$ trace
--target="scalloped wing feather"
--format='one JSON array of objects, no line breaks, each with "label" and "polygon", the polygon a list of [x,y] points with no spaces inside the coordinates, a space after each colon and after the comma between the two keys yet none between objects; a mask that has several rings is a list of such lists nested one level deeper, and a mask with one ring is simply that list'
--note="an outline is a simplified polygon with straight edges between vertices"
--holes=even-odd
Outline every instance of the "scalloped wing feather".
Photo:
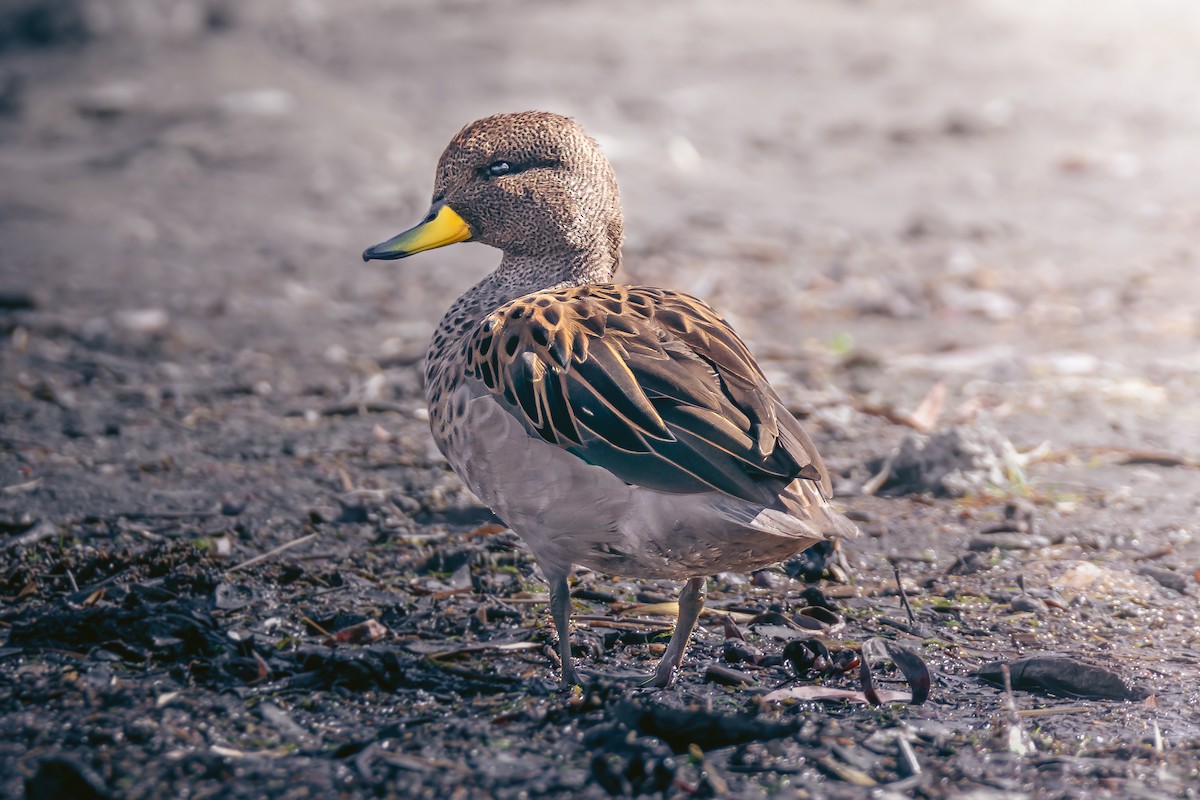
[{"label": "scalloped wing feather", "polygon": [[590,285],[539,292],[511,301],[490,314],[464,343],[465,372],[479,381],[533,434],[615,474],[627,483],[671,493],[721,492],[764,505],[772,504],[796,477],[817,483],[828,497],[829,478],[811,440],[772,390],[745,345],[719,315],[703,302],[686,294],[641,286]]}]

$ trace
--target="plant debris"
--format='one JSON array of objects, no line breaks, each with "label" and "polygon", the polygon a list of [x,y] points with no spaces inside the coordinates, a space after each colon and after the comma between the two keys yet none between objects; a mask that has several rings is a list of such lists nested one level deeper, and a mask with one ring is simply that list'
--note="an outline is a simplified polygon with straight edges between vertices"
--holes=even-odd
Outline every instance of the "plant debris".
[{"label": "plant debris", "polygon": [[873,665],[882,661],[890,659],[900,670],[911,688],[911,696],[906,700],[914,705],[924,704],[929,698],[932,682],[930,670],[922,658],[914,651],[898,643],[879,638],[872,638],[863,643],[860,670],[864,696],[873,705],[879,705],[883,702],[875,686]]},{"label": "plant debris", "polygon": [[997,685],[1003,685],[1003,669],[1007,668],[1011,675],[1011,686],[1013,690],[1042,692],[1069,697],[1125,701],[1139,701],[1151,696],[1149,688],[1134,683],[1110,669],[1071,656],[1032,656],[1008,662],[995,662],[984,665],[976,674],[984,680]]}]

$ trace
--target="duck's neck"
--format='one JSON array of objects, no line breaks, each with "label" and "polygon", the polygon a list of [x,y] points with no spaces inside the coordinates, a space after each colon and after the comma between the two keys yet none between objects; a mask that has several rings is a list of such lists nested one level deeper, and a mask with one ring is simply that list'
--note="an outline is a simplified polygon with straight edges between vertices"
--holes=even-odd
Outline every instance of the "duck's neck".
[{"label": "duck's neck", "polygon": [[497,269],[470,291],[485,291],[496,301],[494,307],[529,293],[555,288],[611,282],[620,262],[620,251],[584,252],[568,256],[560,255],[551,257],[518,255],[506,253]]}]

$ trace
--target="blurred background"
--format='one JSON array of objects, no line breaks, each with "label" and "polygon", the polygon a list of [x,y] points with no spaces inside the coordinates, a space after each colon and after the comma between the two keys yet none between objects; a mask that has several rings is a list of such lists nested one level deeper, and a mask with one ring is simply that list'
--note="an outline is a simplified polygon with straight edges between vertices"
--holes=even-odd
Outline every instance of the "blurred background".
[{"label": "blurred background", "polygon": [[[573,115],[600,139],[615,165],[626,206],[626,280],[654,283],[703,295],[731,318],[792,402],[811,411],[824,437],[843,439],[830,458],[845,464],[888,449],[854,414],[866,406],[911,410],[941,380],[947,388],[942,421],[994,418],[1019,447],[1160,449],[1200,457],[1200,270],[1196,246],[1200,225],[1200,8],[1191,0],[1141,2],[865,0],[756,3],[751,10],[721,2],[567,4],[470,0],[6,0],[0,11],[0,283],[9,308],[26,309],[16,351],[26,352],[44,326],[86,342],[155,343],[151,360],[179,398],[222,380],[284,410],[306,392],[421,400],[380,370],[419,358],[440,311],[499,258],[479,244],[452,248],[392,266],[359,263],[360,250],[411,225],[427,207],[435,162],[446,141],[465,123],[492,112],[539,108]],[[17,383],[37,395],[36,359]]]},{"label": "blurred background", "polygon": [[[0,797],[120,796],[550,796],[549,780],[605,792],[590,776],[635,745],[611,713],[630,691],[559,714],[543,697],[511,698],[553,676],[541,652],[457,654],[511,633],[548,645],[544,589],[528,553],[451,474],[429,437],[420,363],[435,322],[454,299],[500,260],[497,251],[467,243],[393,264],[361,263],[361,250],[413,225],[427,211],[436,160],[453,133],[484,114],[535,108],[573,115],[598,138],[614,163],[626,209],[625,279],[700,294],[733,321],[830,465],[838,500],[864,532],[845,548],[851,584],[819,584],[849,610],[844,642],[903,633],[935,666],[935,699],[919,710],[813,712],[804,702],[779,713],[804,724],[787,748],[706,757],[680,756],[681,772],[730,777],[695,794],[751,796],[738,786],[809,787],[811,796],[863,796],[863,778],[891,796],[1175,796],[1195,784],[1200,476],[1200,10],[1198,0],[757,0],[605,0],[0,0],[0,598]],[[1002,696],[970,675],[987,658],[1034,652],[1086,654],[1154,686],[1153,704],[1109,703],[1041,717],[1041,698]],[[714,580],[710,600],[799,603],[801,587],[776,570]],[[754,690],[718,688],[689,663],[683,687],[662,708],[764,710]],[[583,573],[575,600],[610,613],[630,598],[673,597],[674,582],[626,582]],[[838,793],[817,769],[816,731],[861,778]],[[588,651],[629,665],[648,652],[587,624]],[[370,619],[393,631],[371,651],[322,636]],[[629,757],[626,775],[662,775],[661,744]],[[691,653],[721,654],[720,622],[699,633]],[[1036,714],[1037,753],[1014,738],[1025,710]],[[892,591],[898,582],[915,600],[906,624]],[[911,739],[921,757],[877,755]],[[1070,660],[1056,662],[1081,685],[1093,681]],[[758,772],[778,752],[786,773]],[[62,774],[97,790],[68,792]]]}]

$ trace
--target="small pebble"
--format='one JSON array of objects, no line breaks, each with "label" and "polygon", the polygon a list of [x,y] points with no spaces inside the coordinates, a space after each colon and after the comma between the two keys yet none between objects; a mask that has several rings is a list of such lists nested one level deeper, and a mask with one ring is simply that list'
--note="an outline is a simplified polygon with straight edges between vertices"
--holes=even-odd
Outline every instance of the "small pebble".
[{"label": "small pebble", "polygon": [[143,87],[136,83],[120,81],[116,81],[92,88],[76,102],[76,109],[80,114],[101,119],[109,119],[138,110],[142,105],[144,94]]},{"label": "small pebble", "polygon": [[1010,605],[1015,611],[1028,612],[1043,614],[1048,611],[1048,606],[1044,601],[1029,594],[1019,594],[1010,600]]},{"label": "small pebble", "polygon": [[220,97],[219,104],[222,110],[233,115],[261,117],[277,117],[289,114],[296,107],[296,99],[292,94],[284,90],[275,88],[261,88],[230,93]]},{"label": "small pebble", "polygon": [[1049,546],[1050,542],[1048,538],[1041,536],[1016,533],[996,533],[972,537],[968,542],[968,549],[978,551],[984,551],[996,548],[1007,550],[1022,550],[1035,549]]},{"label": "small pebble", "polygon": [[113,322],[118,328],[131,333],[144,334],[155,334],[164,332],[168,328],[170,321],[169,315],[165,310],[156,308],[146,309],[127,309],[116,312],[113,316]]},{"label": "small pebble", "polygon": [[1146,566],[1138,570],[1139,574],[1152,578],[1161,585],[1182,594],[1187,594],[1191,582],[1187,576],[1167,569]]},{"label": "small pebble", "polygon": [[754,677],[742,671],[718,664],[710,664],[706,669],[704,678],[706,682],[715,683],[728,686],[750,685],[758,683]]},{"label": "small pebble", "polygon": [[1016,499],[1006,504],[1004,511],[1005,521],[1010,524],[1009,530],[1027,534],[1036,534],[1036,508],[1032,502],[1024,499]]}]

